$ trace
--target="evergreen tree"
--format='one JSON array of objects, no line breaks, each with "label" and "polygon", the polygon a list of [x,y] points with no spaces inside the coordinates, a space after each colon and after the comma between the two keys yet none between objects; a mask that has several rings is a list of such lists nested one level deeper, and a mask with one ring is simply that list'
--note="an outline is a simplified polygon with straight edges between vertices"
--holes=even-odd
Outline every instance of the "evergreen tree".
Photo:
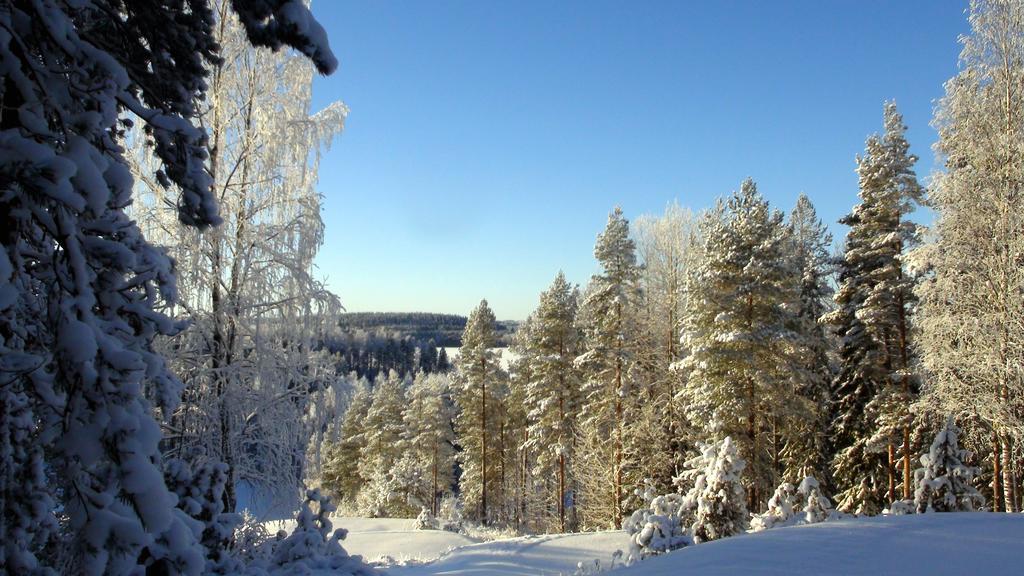
[{"label": "evergreen tree", "polygon": [[[634,408],[636,391],[632,372],[637,342],[637,307],[640,301],[639,270],[636,262],[635,245],[629,234],[629,224],[618,207],[609,215],[607,227],[597,238],[594,254],[602,268],[601,274],[593,276],[584,301],[585,351],[574,361],[584,374],[581,420],[582,432],[590,437],[582,447],[593,447],[598,452],[605,452],[601,439],[610,439],[610,460],[602,455],[587,458],[589,465],[580,467],[580,481],[591,484],[587,490],[594,502],[584,500],[581,504],[594,510],[607,510],[608,516],[600,520],[615,528],[620,527],[623,517],[623,503],[626,495],[624,470],[628,466],[624,430]],[[594,470],[594,466],[610,468],[611,484],[604,482],[610,471]]]},{"label": "evergreen tree", "polygon": [[794,422],[807,418],[807,402],[795,392],[794,366],[804,344],[792,328],[796,321],[792,308],[798,296],[790,259],[786,256],[791,242],[780,212],[771,210],[749,178],[718,210],[720,215],[703,219],[704,260],[688,283],[690,305],[682,338],[691,353],[680,365],[686,371],[687,385],[683,391],[690,420],[703,427],[704,434],[713,438],[733,437],[748,466],[747,483],[751,509],[759,506],[761,496],[775,487],[783,470],[782,446],[799,432]]},{"label": "evergreen tree", "polygon": [[408,393],[408,403],[403,414],[404,429],[403,436],[405,450],[420,471],[421,485],[413,487],[413,496],[435,517],[438,513],[441,496],[452,488],[454,477],[454,432],[451,426],[453,415],[450,397],[449,380],[445,375],[419,373]]},{"label": "evergreen tree", "polygon": [[971,454],[959,448],[958,440],[959,430],[950,417],[944,426],[936,436],[927,454],[922,455],[920,460],[923,468],[918,470],[917,487],[915,493],[915,505],[917,512],[941,512],[974,511],[980,509],[985,501],[972,483],[979,470],[962,462]]},{"label": "evergreen tree", "polygon": [[[89,2],[6,2],[0,14],[3,105],[0,109],[0,213],[4,214],[0,265],[0,406],[0,513],[4,527],[17,526],[18,534],[4,534],[0,565],[13,572],[60,570],[80,574],[129,574],[147,569],[199,573],[203,552],[174,507],[174,499],[164,483],[159,447],[161,432],[152,409],[167,417],[178,405],[182,386],[153,348],[154,337],[174,334],[180,326],[158,311],[175,300],[174,268],[166,254],[149,244],[125,209],[133,200],[133,180],[125,160],[124,134],[131,122],[142,124],[159,163],[153,175],[163,187],[177,189],[178,218],[187,225],[205,229],[221,222],[206,163],[210,154],[206,132],[193,123],[207,90],[206,66],[218,61],[213,15],[207,2],[93,0]],[[233,4],[252,43],[277,48],[288,43],[312,58],[322,74],[337,67],[323,31],[304,4],[284,1],[235,0]],[[149,544],[170,541],[174,547],[163,550],[161,564]],[[42,552],[59,537],[60,545]]]},{"label": "evergreen tree", "polygon": [[788,219],[789,236],[792,244],[793,270],[799,280],[799,294],[793,328],[801,344],[801,353],[796,360],[797,393],[807,401],[808,412],[805,418],[797,418],[794,423],[798,431],[789,438],[785,447],[786,477],[792,481],[809,475],[825,479],[829,470],[827,436],[830,397],[833,374],[831,367],[831,343],[824,327],[819,320],[827,311],[833,292],[826,279],[831,260],[829,252],[833,237],[818,217],[812,202],[802,193]]},{"label": "evergreen tree", "polygon": [[359,467],[360,457],[367,444],[366,418],[372,401],[372,396],[369,384],[364,377],[356,382],[356,388],[344,415],[339,438],[337,443],[329,443],[324,455],[321,476],[321,484],[332,494],[348,506],[354,506],[356,497],[367,479],[360,475]]},{"label": "evergreen tree", "polygon": [[840,504],[843,510],[878,511],[881,495],[866,498],[864,480],[872,479],[868,493],[876,491],[878,471],[871,453],[886,450],[887,500],[896,500],[896,445],[902,443],[903,477],[903,499],[910,498],[910,446],[913,421],[909,408],[918,388],[910,347],[911,319],[914,304],[913,279],[907,275],[904,265],[905,252],[918,240],[918,228],[904,217],[924,201],[924,191],[912,170],[917,158],[910,154],[902,118],[893,103],[886,103],[884,114],[885,135],[868,137],[865,156],[858,158],[861,203],[841,222],[851,227],[841,266],[840,287],[836,295],[837,310],[828,315],[843,343],[834,397],[840,412],[834,420],[839,427],[835,436],[839,441],[834,467],[841,493]]},{"label": "evergreen tree", "polygon": [[1020,182],[1024,181],[1024,128],[1020,121],[1024,98],[1024,7],[1020,2],[1004,0],[974,0],[970,4],[971,33],[961,37],[960,72],[947,82],[932,123],[940,136],[935,148],[946,170],[936,175],[930,190],[931,204],[935,211],[934,244],[924,247],[923,259],[932,272],[920,286],[921,305],[918,347],[928,378],[924,392],[925,408],[940,414],[951,414],[961,422],[978,422],[990,445],[993,510],[1019,511],[1019,458],[1024,420],[1024,377],[1019,368],[1024,362],[1024,310],[1024,264],[1019,256],[1024,252],[1024,213],[1021,209]]},{"label": "evergreen tree", "polygon": [[731,438],[727,437],[712,447],[714,456],[703,471],[701,480],[696,485],[701,488],[696,498],[696,506],[694,520],[691,529],[695,543],[706,542],[742,533],[748,528],[748,514],[746,504],[746,496],[741,476],[746,466]]},{"label": "evergreen tree", "polygon": [[496,460],[494,449],[500,434],[498,427],[500,419],[496,413],[501,397],[503,377],[497,356],[492,350],[495,346],[495,317],[486,300],[482,300],[469,316],[462,338],[462,345],[456,361],[457,371],[453,393],[458,412],[456,419],[456,430],[462,451],[459,456],[462,467],[460,487],[464,501],[470,509],[475,509],[478,520],[485,524],[493,518],[488,506],[489,493],[493,501],[500,479],[500,470],[495,466]]},{"label": "evergreen tree", "polygon": [[379,374],[375,382],[372,400],[363,423],[363,437],[365,442],[359,455],[359,472],[365,483],[361,490],[362,511],[375,517],[388,516],[401,517],[409,511],[403,508],[397,493],[403,488],[396,479],[396,468],[403,451],[401,442],[404,429],[402,415],[407,403],[405,391],[408,383],[392,369],[387,375]]},{"label": "evergreen tree", "polygon": [[527,447],[535,457],[533,474],[540,478],[557,479],[552,500],[557,511],[559,532],[566,532],[566,502],[569,497],[570,477],[576,419],[580,394],[578,372],[573,364],[577,351],[578,335],[575,323],[577,295],[560,271],[549,289],[541,294],[539,306],[533,317],[530,334],[531,378],[526,389],[529,422]]}]

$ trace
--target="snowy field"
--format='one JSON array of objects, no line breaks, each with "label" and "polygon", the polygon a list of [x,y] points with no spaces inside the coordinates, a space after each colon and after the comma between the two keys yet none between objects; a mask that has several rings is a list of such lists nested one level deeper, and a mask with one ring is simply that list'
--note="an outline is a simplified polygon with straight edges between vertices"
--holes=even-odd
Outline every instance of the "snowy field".
[{"label": "snowy field", "polygon": [[[508,370],[510,362],[514,361],[518,356],[511,348],[505,347],[499,347],[497,348],[491,348],[490,351],[497,353],[499,357],[499,364],[503,370]],[[451,362],[454,362],[455,358],[459,356],[460,347],[445,347],[444,349],[446,354]]]},{"label": "snowy field", "polygon": [[[1020,564],[1020,544],[1024,539],[1024,515],[977,513],[956,513],[851,519],[763,531],[690,547],[613,572],[625,576],[665,576],[687,574],[704,576],[761,575],[786,576],[851,575],[1017,575],[1023,573]],[[359,554],[372,561],[392,557],[380,565],[387,576],[551,576],[574,573],[578,562],[592,563],[596,558],[607,568],[616,549],[627,550],[628,540],[623,532],[545,535],[481,542],[449,532],[412,530],[412,520],[337,518],[334,526],[349,528],[350,534],[344,545],[351,554]]]}]

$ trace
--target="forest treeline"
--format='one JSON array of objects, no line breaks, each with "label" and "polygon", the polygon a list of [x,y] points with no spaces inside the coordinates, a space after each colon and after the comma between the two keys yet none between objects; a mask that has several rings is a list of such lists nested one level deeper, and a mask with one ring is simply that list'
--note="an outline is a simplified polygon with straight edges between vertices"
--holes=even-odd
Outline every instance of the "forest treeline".
[{"label": "forest treeline", "polygon": [[[459,496],[470,519],[532,531],[619,528],[631,511],[645,506],[644,493],[688,493],[698,477],[685,463],[708,446],[729,445],[743,462],[732,471],[741,479],[744,508],[762,512],[779,487],[809,478],[845,512],[861,514],[932,508],[914,502],[936,486],[921,458],[942,438],[954,438],[950,454],[979,476],[971,481],[992,511],[1021,510],[1024,331],[1024,237],[1021,233],[1024,137],[1024,33],[1019,2],[972,3],[971,34],[962,38],[961,68],[935,109],[936,151],[944,167],[925,188],[916,172],[902,117],[891,101],[883,106],[882,131],[869,137],[856,161],[860,199],[839,222],[848,228],[837,256],[830,253],[832,239],[806,195],[784,212],[769,205],[750,178],[709,209],[696,214],[676,206],[631,224],[616,208],[593,251],[602,271],[582,287],[573,286],[559,273],[514,337],[515,360],[504,370],[494,355],[495,319],[485,300],[470,315],[452,378],[431,380],[432,395],[452,400],[433,404],[425,417],[399,409],[428,384],[402,384],[400,377],[360,393],[338,433],[338,459],[356,459],[350,474],[324,478],[324,486],[349,503],[373,501],[362,513],[407,515],[420,505],[435,513],[444,494]],[[391,471],[397,461],[422,477],[434,476],[440,460],[442,482],[426,490],[407,490]],[[394,428],[381,443],[378,416],[386,405]],[[922,206],[935,212],[930,228],[913,220]],[[949,495],[958,506],[977,507],[981,499]],[[424,437],[420,419],[434,424]]]}]

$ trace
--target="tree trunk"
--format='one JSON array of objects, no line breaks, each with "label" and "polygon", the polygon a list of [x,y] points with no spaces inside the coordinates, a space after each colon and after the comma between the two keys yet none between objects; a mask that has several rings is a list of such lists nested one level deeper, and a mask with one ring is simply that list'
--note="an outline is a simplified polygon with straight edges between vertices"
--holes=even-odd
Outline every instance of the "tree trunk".
[{"label": "tree trunk", "polygon": [[895,501],[895,448],[894,444],[890,441],[887,446],[887,462],[888,488],[887,499],[890,504]]},{"label": "tree trunk", "polygon": [[1001,512],[1004,508],[1004,497],[1001,481],[1002,477],[1001,464],[1001,444],[997,433],[993,430],[992,439],[993,481],[992,479],[993,501],[993,512]]},{"label": "tree trunk", "polygon": [[482,489],[481,501],[480,520],[483,525],[487,525],[487,426],[486,403],[486,358],[481,358],[481,366],[482,370],[481,377],[481,491]]}]

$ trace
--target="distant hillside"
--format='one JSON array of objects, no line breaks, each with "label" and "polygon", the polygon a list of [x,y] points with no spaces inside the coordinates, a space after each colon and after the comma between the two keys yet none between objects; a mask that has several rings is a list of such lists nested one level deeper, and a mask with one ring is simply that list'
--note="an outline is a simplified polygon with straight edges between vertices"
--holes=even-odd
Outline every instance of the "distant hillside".
[{"label": "distant hillside", "polygon": [[[417,343],[425,343],[432,340],[439,347],[457,347],[461,345],[461,336],[467,321],[466,317],[457,315],[419,312],[404,313],[400,312],[353,312],[342,314],[339,319],[339,327],[344,334],[359,331],[391,334],[400,337],[407,337]],[[508,346],[518,323],[513,321],[498,321],[498,346]]]}]

